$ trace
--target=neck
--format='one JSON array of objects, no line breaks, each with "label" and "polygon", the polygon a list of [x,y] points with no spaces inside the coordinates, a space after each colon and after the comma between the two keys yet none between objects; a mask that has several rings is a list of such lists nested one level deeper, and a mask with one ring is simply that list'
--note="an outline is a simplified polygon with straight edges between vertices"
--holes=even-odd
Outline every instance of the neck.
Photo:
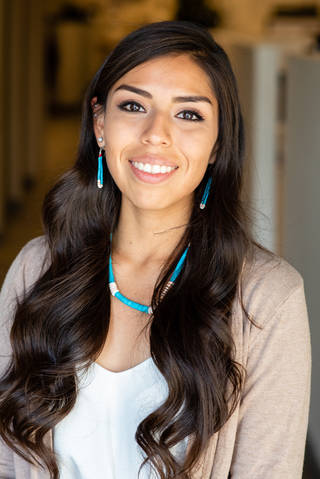
[{"label": "neck", "polygon": [[112,238],[112,255],[132,264],[141,266],[152,263],[161,265],[166,263],[167,259],[178,244],[185,232],[190,217],[191,211],[190,205],[178,209],[174,208],[165,211],[159,210],[140,210],[130,205],[123,201],[122,204],[118,224]]}]

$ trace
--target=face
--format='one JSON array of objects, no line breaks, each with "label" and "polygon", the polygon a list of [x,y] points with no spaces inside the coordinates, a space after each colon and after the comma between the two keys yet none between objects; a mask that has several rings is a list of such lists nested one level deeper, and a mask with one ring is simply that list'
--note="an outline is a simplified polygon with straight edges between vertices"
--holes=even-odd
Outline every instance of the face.
[{"label": "face", "polygon": [[193,192],[202,180],[208,165],[214,161],[212,153],[218,134],[218,105],[208,75],[186,54],[160,56],[136,67],[127,73],[114,84],[108,95],[105,112],[96,117],[94,126],[96,137],[102,137],[103,141],[99,145],[105,147],[107,165],[114,180],[122,193],[122,207],[128,203],[137,208],[148,210],[157,210],[172,207],[191,207],[193,200]]}]

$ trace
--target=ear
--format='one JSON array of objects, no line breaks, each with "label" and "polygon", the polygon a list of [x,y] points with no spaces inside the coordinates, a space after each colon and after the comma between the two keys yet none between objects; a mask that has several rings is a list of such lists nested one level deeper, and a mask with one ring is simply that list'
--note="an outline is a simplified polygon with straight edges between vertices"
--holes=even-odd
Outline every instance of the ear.
[{"label": "ear", "polygon": [[104,137],[104,124],[105,122],[104,117],[104,113],[103,111],[99,113],[98,112],[94,113],[93,120],[93,126],[94,132],[97,140],[97,142],[99,137],[105,138]]},{"label": "ear", "polygon": [[98,103],[97,98],[96,96],[90,100],[93,116],[93,127],[97,142],[99,137],[105,138],[104,137],[104,110],[101,104]]}]

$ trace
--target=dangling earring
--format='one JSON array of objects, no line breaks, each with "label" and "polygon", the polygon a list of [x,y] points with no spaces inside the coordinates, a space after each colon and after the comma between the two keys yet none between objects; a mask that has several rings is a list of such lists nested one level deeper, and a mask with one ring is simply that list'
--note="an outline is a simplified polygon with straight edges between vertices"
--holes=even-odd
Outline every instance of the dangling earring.
[{"label": "dangling earring", "polygon": [[[98,162],[97,184],[97,185],[100,190],[103,186],[103,165],[102,161],[103,149],[100,147],[99,151]],[[103,138],[99,136],[98,141],[100,144],[103,140]]]},{"label": "dangling earring", "polygon": [[97,182],[97,186],[101,189],[103,186],[103,170],[102,157],[102,153],[103,151],[101,147],[99,150],[98,163],[98,167]]},{"label": "dangling earring", "polygon": [[206,185],[204,193],[202,197],[202,199],[200,205],[200,209],[204,209],[206,205],[207,199],[209,194],[212,181],[212,177],[209,177],[209,178]]}]

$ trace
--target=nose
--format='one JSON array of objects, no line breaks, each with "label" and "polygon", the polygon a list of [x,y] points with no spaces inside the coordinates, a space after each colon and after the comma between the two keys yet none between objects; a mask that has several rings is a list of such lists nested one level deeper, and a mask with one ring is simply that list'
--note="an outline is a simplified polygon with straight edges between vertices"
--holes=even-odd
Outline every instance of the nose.
[{"label": "nose", "polygon": [[169,146],[171,143],[171,136],[170,132],[169,121],[163,113],[162,115],[160,111],[159,113],[155,113],[147,119],[147,122],[144,126],[143,132],[141,136],[141,140],[143,144],[147,144]]}]

